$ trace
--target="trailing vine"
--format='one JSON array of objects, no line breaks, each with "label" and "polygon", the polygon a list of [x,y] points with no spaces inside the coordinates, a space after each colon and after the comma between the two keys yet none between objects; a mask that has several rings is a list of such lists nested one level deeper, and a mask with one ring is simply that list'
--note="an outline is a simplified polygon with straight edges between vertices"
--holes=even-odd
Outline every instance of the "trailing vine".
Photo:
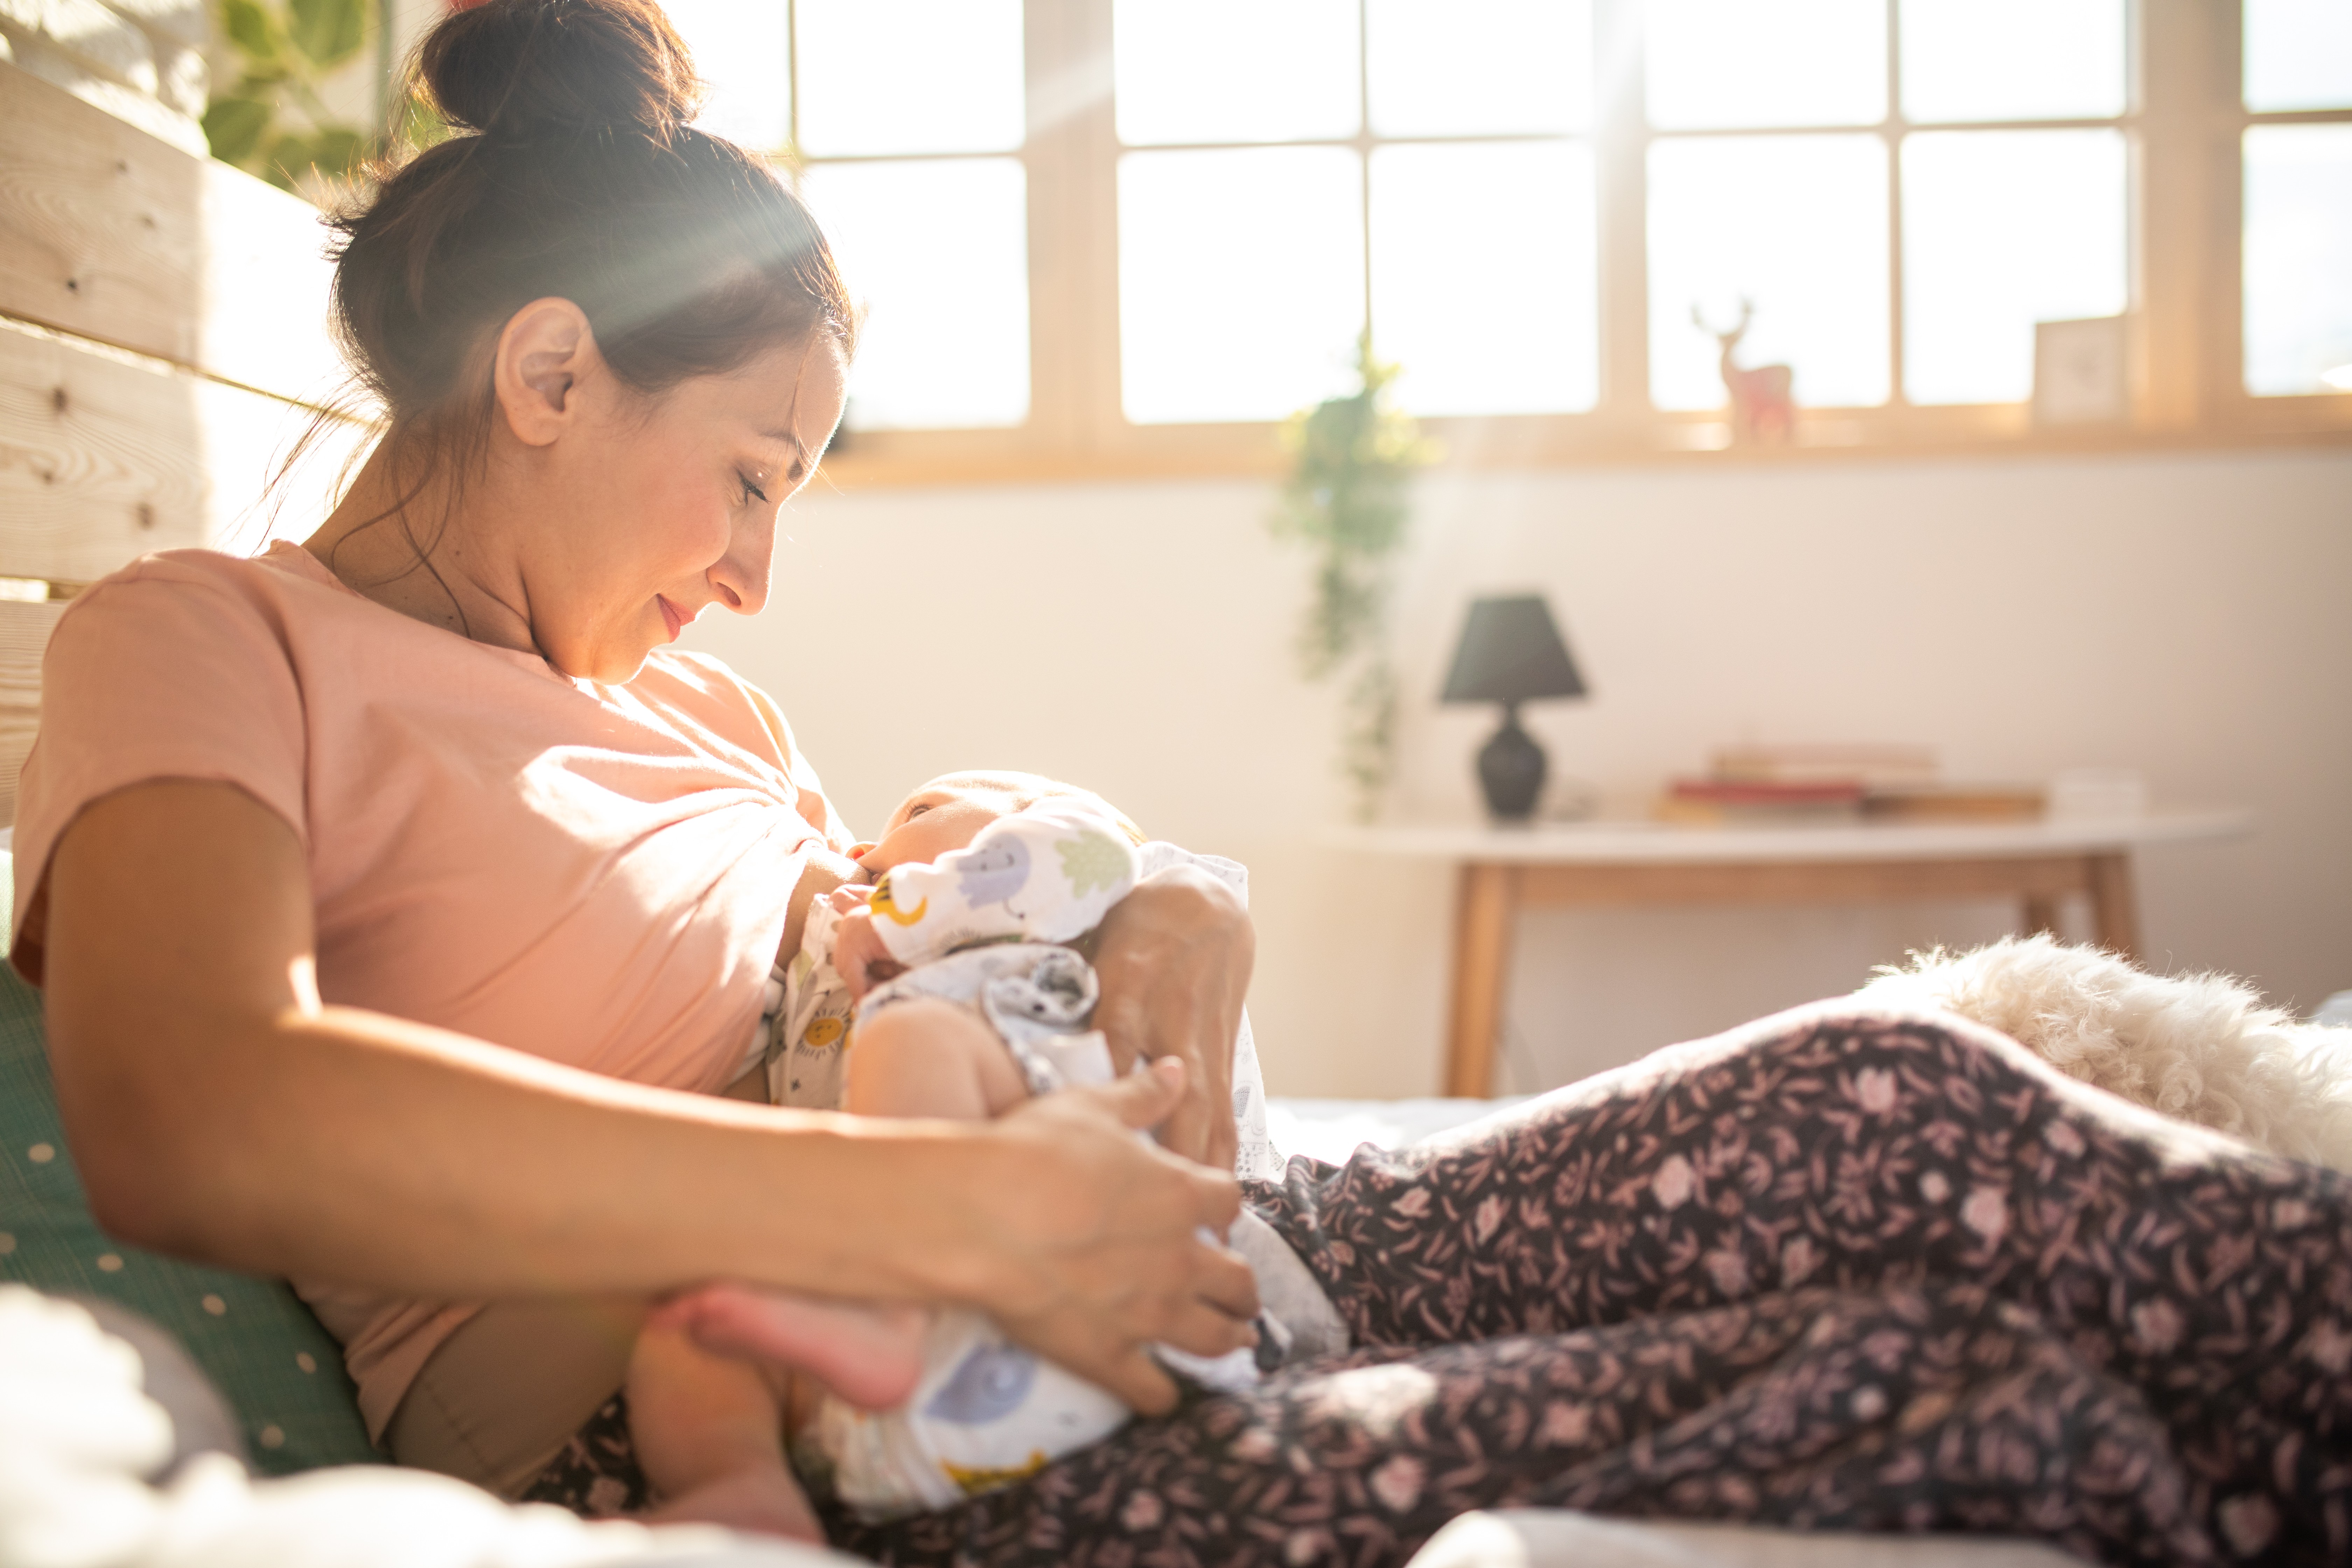
[{"label": "trailing vine", "polygon": [[1354,787],[1356,816],[1370,819],[1392,773],[1397,683],[1385,642],[1393,558],[1405,542],[1410,518],[1408,488],[1412,474],[1435,456],[1410,417],[1394,408],[1387,394],[1398,369],[1374,359],[1368,333],[1358,346],[1359,390],[1324,401],[1289,419],[1283,433],[1294,460],[1269,525],[1276,538],[1301,542],[1314,552],[1312,595],[1295,642],[1300,670],[1309,680],[1345,679],[1339,768]]}]

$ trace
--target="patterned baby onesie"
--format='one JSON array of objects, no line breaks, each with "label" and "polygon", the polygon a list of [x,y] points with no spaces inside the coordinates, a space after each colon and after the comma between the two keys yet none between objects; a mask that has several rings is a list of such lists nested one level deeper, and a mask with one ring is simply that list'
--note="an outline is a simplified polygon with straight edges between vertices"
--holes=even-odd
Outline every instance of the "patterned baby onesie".
[{"label": "patterned baby onesie", "polygon": [[[967,849],[943,856],[935,866],[898,868],[884,879],[892,912],[876,921],[895,955],[919,968],[887,988],[894,995],[927,987],[912,952],[943,953],[970,942],[1066,942],[1091,930],[1134,883],[1177,866],[1190,866],[1216,878],[1247,902],[1248,871],[1237,862],[1156,841],[1135,849],[1108,818],[1079,803],[1055,799],[992,825]],[[812,908],[799,952],[774,971],[764,1028],[771,1102],[804,1109],[838,1110],[843,1102],[845,1058],[856,1009],[831,962],[839,914],[821,900]],[[1233,1103],[1237,1134],[1236,1174],[1245,1180],[1274,1180],[1283,1165],[1268,1137],[1265,1089],[1249,1019],[1244,1012],[1232,1062]],[[1002,887],[1009,890],[974,908],[975,896]],[[1015,886],[1009,876],[1017,859],[1028,872]],[[962,984],[962,974],[936,976],[936,983]]]}]

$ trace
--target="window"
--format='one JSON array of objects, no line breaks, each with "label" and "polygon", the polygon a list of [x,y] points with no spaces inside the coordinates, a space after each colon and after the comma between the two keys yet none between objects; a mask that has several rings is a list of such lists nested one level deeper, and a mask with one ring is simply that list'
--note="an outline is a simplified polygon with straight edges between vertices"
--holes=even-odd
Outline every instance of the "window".
[{"label": "window", "polygon": [[[1280,461],[1276,421],[1346,383],[1359,334],[1403,369],[1398,395],[1463,460],[1544,461],[1704,450],[1727,444],[1722,337],[1737,329],[1736,363],[1791,368],[1799,446],[1937,449],[2352,433],[2352,5],[2323,0],[670,0],[715,89],[705,123],[791,157],[868,314],[839,474],[845,481],[1048,474],[1266,471]],[[2133,418],[2105,431],[2035,432],[2030,416],[2036,322],[2126,316]]]}]

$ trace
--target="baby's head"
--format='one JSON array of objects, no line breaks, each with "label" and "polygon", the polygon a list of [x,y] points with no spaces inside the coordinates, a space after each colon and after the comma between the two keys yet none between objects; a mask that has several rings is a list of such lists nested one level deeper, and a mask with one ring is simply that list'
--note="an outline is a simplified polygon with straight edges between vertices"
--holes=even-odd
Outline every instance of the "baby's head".
[{"label": "baby's head", "polygon": [[1052,798],[1073,798],[1091,803],[1114,818],[1139,846],[1145,837],[1126,816],[1091,792],[1033,773],[1002,771],[971,771],[941,775],[919,787],[894,809],[880,840],[852,852],[869,879],[902,864],[929,863],[951,851],[965,847],[991,823]]}]

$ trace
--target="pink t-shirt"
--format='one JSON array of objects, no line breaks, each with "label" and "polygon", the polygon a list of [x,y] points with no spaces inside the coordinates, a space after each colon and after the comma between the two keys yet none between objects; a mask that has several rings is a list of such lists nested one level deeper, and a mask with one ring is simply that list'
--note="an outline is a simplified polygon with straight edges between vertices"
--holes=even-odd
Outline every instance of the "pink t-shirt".
[{"label": "pink t-shirt", "polygon": [[[414,1019],[612,1077],[695,1091],[721,1089],[743,1068],[794,886],[809,847],[849,844],[774,704],[714,659],[665,649],[624,688],[565,678],[538,657],[476,643],[378,605],[345,586],[300,546],[281,542],[256,561],[190,550],[146,557],[85,591],[60,619],[45,659],[42,726],[19,784],[13,962],[37,984],[44,957],[44,878],[58,839],[85,805],[125,786],[162,777],[228,781],[284,818],[305,844],[316,913],[317,979],[323,1000]],[[345,1351],[371,1432],[379,1434],[425,1358],[474,1310],[467,1305],[394,1300],[298,1281]]]}]

